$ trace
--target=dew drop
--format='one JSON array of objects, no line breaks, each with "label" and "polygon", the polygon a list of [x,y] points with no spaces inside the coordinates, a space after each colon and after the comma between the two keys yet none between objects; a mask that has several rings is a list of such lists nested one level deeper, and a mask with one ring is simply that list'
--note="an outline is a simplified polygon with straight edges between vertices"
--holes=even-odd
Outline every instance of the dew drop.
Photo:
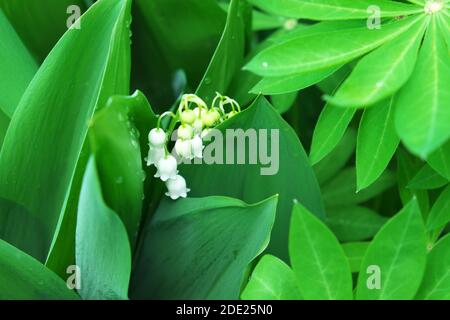
[{"label": "dew drop", "polygon": [[266,62],[263,62],[262,65],[262,67],[266,68],[270,65]]}]

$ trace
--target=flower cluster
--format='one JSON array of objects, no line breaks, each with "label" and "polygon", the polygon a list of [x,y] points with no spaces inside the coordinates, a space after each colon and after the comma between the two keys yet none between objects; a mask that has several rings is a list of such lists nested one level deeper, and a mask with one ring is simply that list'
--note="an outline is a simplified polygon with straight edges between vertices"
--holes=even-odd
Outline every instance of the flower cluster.
[{"label": "flower cluster", "polygon": [[[165,112],[158,118],[157,127],[152,129],[149,133],[149,152],[146,160],[148,166],[154,165],[157,170],[155,177],[164,181],[168,190],[165,194],[174,200],[180,197],[185,198],[190,190],[187,187],[186,181],[179,173],[178,168],[178,164],[186,160],[190,160],[203,157],[203,150],[204,148],[203,139],[208,133],[211,128],[240,112],[240,106],[235,100],[217,93],[210,108],[199,96],[192,94],[186,94],[182,96],[176,115],[171,112]],[[172,117],[172,122],[169,128],[175,128],[164,131],[161,127],[161,120],[168,115]],[[176,139],[174,147],[170,154],[168,150],[169,139],[172,135],[173,130],[176,130]],[[231,110],[227,112],[224,107],[231,106]],[[178,128],[175,127],[179,123]]]}]

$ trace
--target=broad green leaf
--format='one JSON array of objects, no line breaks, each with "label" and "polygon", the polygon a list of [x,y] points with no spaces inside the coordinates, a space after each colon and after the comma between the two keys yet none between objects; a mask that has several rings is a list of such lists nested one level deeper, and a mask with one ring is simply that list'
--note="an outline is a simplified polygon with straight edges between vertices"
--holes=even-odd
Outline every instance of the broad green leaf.
[{"label": "broad green leaf", "polygon": [[375,1],[369,0],[250,0],[251,3],[266,11],[280,16],[316,20],[336,20],[359,19],[369,19],[374,13],[370,10],[371,6],[375,6],[379,7],[380,13],[380,17],[393,17],[400,16],[422,12],[422,8],[411,5],[392,1],[380,0]]},{"label": "broad green leaf", "polygon": [[443,227],[450,222],[450,185],[443,190],[434,204],[430,211],[427,221],[426,225],[428,230],[433,230],[438,228]]},{"label": "broad green leaf", "polygon": [[118,215],[106,205],[103,199],[99,178],[95,164],[95,158],[91,157],[88,163],[83,181],[78,208],[76,235],[76,262],[80,270],[80,278],[81,286],[79,293],[83,299],[126,299],[131,270],[131,252],[126,229]]},{"label": "broad green leaf", "polygon": [[[217,127],[222,134],[209,137],[211,144],[209,151],[215,155],[201,165],[189,164],[180,167],[180,172],[185,178],[191,191],[189,196],[198,197],[214,195],[223,195],[238,198],[249,203],[257,202],[274,194],[279,194],[279,201],[277,218],[272,235],[269,251],[287,262],[287,242],[291,208],[293,199],[298,199],[312,212],[323,219],[325,215],[318,184],[303,148],[296,134],[264,97],[258,97],[251,106]],[[238,134],[241,138],[245,138],[245,148],[237,148],[238,139],[231,134]],[[245,164],[238,164],[238,154],[245,156]],[[267,152],[261,146],[267,142]],[[250,162],[250,156],[257,158]],[[228,129],[230,137],[226,138]],[[267,159],[262,155],[267,154]],[[249,142],[251,135],[253,140]],[[251,146],[257,147],[252,150]]]},{"label": "broad green leaf", "polygon": [[324,158],[313,166],[314,171],[317,178],[320,184],[322,185],[337,174],[346,164],[352,156],[354,152],[356,143],[356,132],[350,127],[336,147]]},{"label": "broad green leaf", "polygon": [[335,95],[327,99],[335,105],[346,107],[365,107],[370,106],[388,97],[401,88],[411,75],[415,65],[419,48],[428,19],[424,16],[420,23],[416,24],[393,40],[380,47],[361,59],[356,66],[351,74],[337,91]]},{"label": "broad green leaf", "polygon": [[436,244],[428,255],[426,269],[422,284],[415,298],[423,300],[450,300],[450,235],[447,235]]},{"label": "broad green leaf", "polygon": [[0,299],[21,299],[30,300],[34,299],[39,300],[49,299],[50,300],[59,299],[63,300],[72,299],[79,299],[78,295],[72,290],[68,288],[65,282],[50,270],[43,266],[40,262],[4,241],[0,239]]},{"label": "broad green leaf", "polygon": [[330,31],[319,34],[313,34],[309,36],[296,38],[279,43],[264,50],[255,57],[245,68],[259,75],[267,77],[274,77],[314,71],[339,65],[350,61],[362,55],[395,38],[413,26],[422,23],[421,17],[411,17],[398,21],[384,24],[382,28],[369,30],[366,26],[362,27],[349,29]]},{"label": "broad green leaf", "polygon": [[349,242],[351,243],[346,243],[342,244],[342,247],[346,255],[350,265],[351,271],[352,273],[356,273],[360,271],[361,267],[361,264],[364,256],[370,243],[371,242]]},{"label": "broad green leaf", "polygon": [[285,18],[279,16],[266,14],[256,10],[253,10],[252,15],[252,26],[253,30],[257,31],[262,30],[268,30],[283,27],[289,20]]},{"label": "broad green leaf", "polygon": [[323,200],[327,208],[361,203],[370,199],[394,186],[396,182],[395,175],[390,171],[385,171],[376,182],[375,182],[369,187],[358,192],[356,186],[356,170],[353,168],[346,168],[328,182],[322,187]]},{"label": "broad green leaf", "polygon": [[71,6],[77,6],[80,10],[80,14],[87,9],[84,0],[42,0],[38,1],[20,0],[0,0],[0,10],[3,10],[26,46],[34,56],[37,62],[41,63],[67,29],[67,22],[75,22],[75,16],[71,17],[75,12]]},{"label": "broad green leaf", "polygon": [[416,66],[412,75],[407,83],[398,93],[395,109],[396,128],[399,135],[410,151],[424,159],[443,144],[450,136],[449,124],[450,120],[450,110],[447,105],[450,100],[450,92],[447,87],[450,82],[450,71],[449,52],[442,34],[436,25],[436,19],[433,15],[427,29],[423,45],[420,51]]},{"label": "broad green leaf", "polygon": [[[416,293],[420,285],[425,268],[426,260],[426,240],[425,229],[418,204],[416,200],[413,200],[397,214],[380,230],[371,243],[364,257],[359,275],[356,294],[356,298],[362,300],[373,300],[412,299]],[[371,286],[377,284],[373,279],[380,275],[380,284],[379,288]]]},{"label": "broad green leaf", "polygon": [[334,67],[324,69],[313,72],[308,72],[277,77],[268,77],[264,78],[255,86],[251,90],[251,92],[256,94],[260,93],[267,94],[280,94],[287,93],[300,90],[310,86],[319,82],[337,71],[342,65],[332,66]]},{"label": "broad green leaf", "polygon": [[420,190],[412,189],[408,188],[408,185],[421,168],[421,162],[417,161],[414,157],[405,151],[401,148],[397,148],[397,180],[399,191],[400,198],[404,206],[414,197],[416,197],[420,207],[421,211],[424,216],[428,213],[429,205],[429,199],[428,194],[426,190]]},{"label": "broad green leaf", "polygon": [[408,184],[407,188],[414,189],[434,189],[439,188],[449,183],[447,179],[443,177],[434,170],[427,164],[425,164],[411,180]]},{"label": "broad green leaf", "polygon": [[347,207],[336,208],[327,210],[327,218],[326,222],[328,227],[332,230],[338,239],[343,242],[357,241],[369,239],[375,235],[388,219],[367,208],[360,206],[349,206]]},{"label": "broad green leaf", "polygon": [[97,102],[112,94],[128,93],[129,79],[125,74],[126,64],[121,64],[126,58],[123,49],[129,42],[128,33],[130,0],[101,0],[92,6],[81,18],[82,29],[69,29],[52,51],[41,67],[24,94],[11,122],[0,155],[0,236],[30,254],[42,261],[46,258],[60,214],[64,210],[75,169],[88,129],[88,123],[94,111]]},{"label": "broad green leaf", "polygon": [[359,126],[356,153],[357,189],[361,190],[371,185],[382,173],[388,165],[396,150],[399,143],[399,139],[395,131],[394,114],[394,110],[395,96],[392,97],[379,103],[368,109],[365,109]]},{"label": "broad green leaf", "polygon": [[435,151],[429,156],[427,160],[429,165],[440,174],[444,177],[450,180],[450,140],[449,140],[442,146]]},{"label": "broad green leaf", "polygon": [[450,17],[447,12],[443,11],[440,13],[438,13],[438,24],[441,31],[442,32],[447,44],[448,49],[450,52]]},{"label": "broad green leaf", "polygon": [[241,67],[244,60],[245,38],[245,20],[247,5],[245,1],[241,0],[231,0],[227,19],[223,33],[219,43],[206,72],[196,92],[207,103],[211,103],[215,96],[216,92],[226,93],[233,76]]},{"label": "broad green leaf", "polygon": [[165,197],[152,220],[148,221],[143,232],[143,237],[133,273],[130,295],[134,298],[179,299],[238,299],[243,276],[248,264],[265,249],[268,243],[272,226],[274,222],[277,203],[276,196],[253,205],[248,205],[236,199],[222,197],[190,198],[174,201]]},{"label": "broad green leaf", "polygon": [[298,203],[295,203],[293,208],[291,226],[289,237],[289,253],[292,266],[297,278],[297,282],[301,295],[308,300],[314,300],[318,299],[322,300],[349,299],[353,299],[352,288],[352,281],[350,267],[344,252],[338,241],[331,231],[318,219],[305,208]]},{"label": "broad green leaf", "polygon": [[300,300],[301,296],[298,288],[296,284],[296,280],[295,275],[291,268],[281,260],[271,255],[264,255],[258,263],[252,273],[250,279],[241,295],[241,299],[246,300]]},{"label": "broad green leaf", "polygon": [[277,109],[280,114],[282,114],[288,111],[292,107],[296,100],[298,95],[298,92],[291,92],[293,93],[289,93],[276,95],[271,96],[271,102],[275,109]]},{"label": "broad green leaf", "polygon": [[316,164],[331,152],[336,146],[342,138],[356,111],[353,109],[336,107],[327,103],[322,111],[315,127],[312,142],[311,149],[309,157],[312,164]]},{"label": "broad green leaf", "polygon": [[0,90],[2,93],[0,96],[0,111],[10,119],[15,111],[21,97],[37,70],[37,65],[32,57],[11,25],[1,9],[0,10],[0,27],[2,34],[0,41]]},{"label": "broad green leaf", "polygon": [[102,187],[105,202],[122,220],[126,228],[130,242],[133,248],[140,221],[144,191],[144,174],[142,160],[144,156],[141,153],[137,130],[130,121],[131,115],[131,107],[123,97],[111,97],[105,108],[98,111],[91,121],[89,135],[91,148],[96,160],[99,179]]}]

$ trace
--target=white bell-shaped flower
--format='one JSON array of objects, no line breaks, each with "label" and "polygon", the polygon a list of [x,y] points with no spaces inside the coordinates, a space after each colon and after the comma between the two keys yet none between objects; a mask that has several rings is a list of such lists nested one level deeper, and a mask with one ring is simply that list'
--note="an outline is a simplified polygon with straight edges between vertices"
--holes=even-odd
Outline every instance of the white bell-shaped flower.
[{"label": "white bell-shaped flower", "polygon": [[203,149],[204,147],[203,142],[200,136],[199,135],[195,135],[195,136],[191,141],[191,143],[192,153],[195,158],[202,158],[203,156]]},{"label": "white bell-shaped flower", "polygon": [[194,121],[193,126],[194,130],[194,134],[198,134],[201,133],[202,130],[204,126],[203,120],[199,118],[198,118]]},{"label": "white bell-shaped flower", "polygon": [[149,142],[151,146],[156,147],[163,147],[166,141],[166,133],[160,128],[155,128],[151,130],[148,136]]},{"label": "white bell-shaped flower", "polygon": [[166,181],[166,186],[168,190],[169,191],[165,194],[174,200],[178,199],[179,197],[186,198],[188,193],[191,190],[187,188],[185,179],[181,176],[180,175],[176,175],[173,179],[170,179]]},{"label": "white bell-shaped flower", "polygon": [[183,158],[191,160],[193,157],[192,147],[191,140],[188,140],[178,139],[175,144],[175,148],[174,146],[177,155],[183,159]]},{"label": "white bell-shaped flower", "polygon": [[175,178],[175,177],[178,173],[177,166],[177,160],[172,155],[169,155],[165,156],[156,163],[157,172],[156,173],[154,177],[159,178],[163,181],[167,181],[167,180]]},{"label": "white bell-shaped flower", "polygon": [[150,146],[147,158],[147,166],[149,166],[158,163],[158,161],[164,157],[165,155],[165,148],[163,147],[155,147],[151,145]]},{"label": "white bell-shaped flower", "polygon": [[177,131],[177,134],[178,138],[185,140],[188,140],[192,138],[193,136],[193,127],[187,124],[183,124],[181,125],[180,125]]}]

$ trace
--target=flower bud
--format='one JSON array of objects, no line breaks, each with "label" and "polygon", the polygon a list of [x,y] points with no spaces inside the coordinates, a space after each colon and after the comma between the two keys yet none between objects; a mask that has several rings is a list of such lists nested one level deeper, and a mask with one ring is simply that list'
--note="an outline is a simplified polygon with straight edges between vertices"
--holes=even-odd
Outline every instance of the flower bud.
[{"label": "flower bud", "polygon": [[203,142],[199,135],[195,135],[195,136],[191,141],[191,145],[193,156],[196,158],[202,158],[203,156],[203,151],[204,145],[203,147]]},{"label": "flower bud", "polygon": [[206,112],[203,118],[202,118],[204,123],[207,127],[211,127],[220,119],[220,115],[218,111],[214,109]]},{"label": "flower bud", "polygon": [[150,145],[156,147],[161,147],[165,144],[166,140],[166,133],[160,128],[153,128],[149,133],[148,137]]},{"label": "flower bud", "polygon": [[151,145],[150,144],[149,152],[147,158],[147,166],[158,163],[158,161],[164,157],[165,155],[165,148],[163,147],[155,147]]},{"label": "flower bud", "polygon": [[185,140],[188,140],[192,138],[193,134],[193,127],[187,124],[183,124],[178,128],[177,133],[178,138]]},{"label": "flower bud", "polygon": [[234,111],[230,111],[227,115],[227,117],[228,119],[236,115],[238,112],[237,112],[233,110]]},{"label": "flower bud", "polygon": [[182,157],[180,158],[185,158],[190,160],[193,159],[192,149],[191,140],[186,140],[178,139],[175,144],[175,150],[178,156]]},{"label": "flower bud", "polygon": [[194,111],[192,110],[186,110],[182,112],[180,117],[182,124],[193,124],[196,118],[196,115]]},{"label": "flower bud", "polygon": [[177,165],[177,160],[171,155],[167,155],[161,159],[156,163],[157,171],[155,175],[155,177],[159,178],[163,181],[166,181],[173,178],[178,174]]},{"label": "flower bud", "polygon": [[166,185],[168,192],[166,192],[166,195],[170,197],[171,199],[175,200],[179,198],[179,197],[186,198],[188,193],[191,190],[187,188],[185,179],[181,176],[177,175],[172,179],[167,180]]}]

